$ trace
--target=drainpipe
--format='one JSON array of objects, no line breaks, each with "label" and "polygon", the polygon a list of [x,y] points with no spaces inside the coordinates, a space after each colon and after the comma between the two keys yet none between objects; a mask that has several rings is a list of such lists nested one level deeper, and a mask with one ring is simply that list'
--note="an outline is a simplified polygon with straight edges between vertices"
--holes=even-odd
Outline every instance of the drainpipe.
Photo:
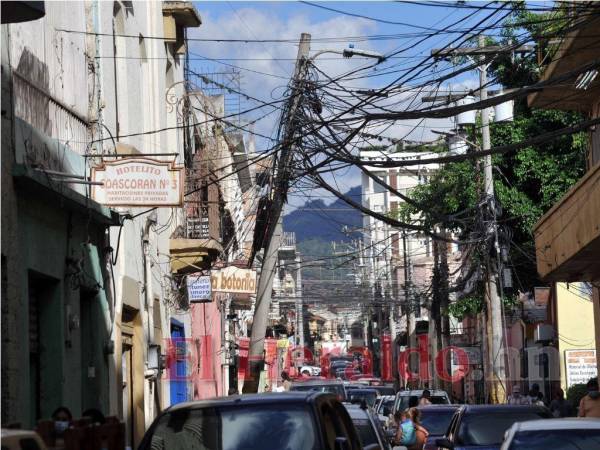
[{"label": "drainpipe", "polygon": [[153,314],[154,300],[152,278],[152,263],[150,257],[150,228],[157,223],[157,215],[155,210],[147,217],[143,232],[143,247],[144,269],[144,290],[145,308],[147,319],[147,344],[150,345],[154,343],[154,316]]},{"label": "drainpipe", "polygon": [[146,328],[146,348],[144,349],[145,359],[144,366],[145,364],[144,399],[144,421],[146,425],[150,424],[155,417],[154,408],[154,392],[157,386],[156,379],[159,371],[148,369],[148,361],[150,346],[154,341],[153,305],[152,272],[152,265],[150,257],[150,228],[157,223],[157,215],[155,210],[147,218],[143,230],[142,241],[143,251],[144,273],[144,311],[141,317],[146,319],[143,324]]}]

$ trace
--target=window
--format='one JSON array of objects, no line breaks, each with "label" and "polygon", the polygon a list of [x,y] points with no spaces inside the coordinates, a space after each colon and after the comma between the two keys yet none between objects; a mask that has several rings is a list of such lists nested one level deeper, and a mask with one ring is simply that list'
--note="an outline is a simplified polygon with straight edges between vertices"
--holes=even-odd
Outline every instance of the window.
[{"label": "window", "polygon": [[228,406],[213,408],[189,409],[176,410],[161,417],[145,445],[144,449],[160,450],[184,448],[208,450],[233,450],[242,448],[250,450],[278,450],[284,448],[303,450],[313,450],[317,445],[312,417],[307,407],[296,405],[260,404],[236,407]]}]

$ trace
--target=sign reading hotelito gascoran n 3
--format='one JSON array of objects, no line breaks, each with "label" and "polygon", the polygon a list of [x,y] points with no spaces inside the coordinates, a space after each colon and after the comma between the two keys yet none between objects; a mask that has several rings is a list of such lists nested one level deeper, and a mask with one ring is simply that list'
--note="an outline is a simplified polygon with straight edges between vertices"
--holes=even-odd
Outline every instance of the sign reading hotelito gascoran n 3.
[{"label": "sign reading hotelito gascoran n 3", "polygon": [[161,161],[144,157],[127,156],[113,161],[105,162],[101,165],[92,169],[92,181],[103,183],[103,185],[93,185],[92,194],[93,199],[101,204],[109,206],[181,206],[183,202],[183,167],[175,166],[171,161]]}]

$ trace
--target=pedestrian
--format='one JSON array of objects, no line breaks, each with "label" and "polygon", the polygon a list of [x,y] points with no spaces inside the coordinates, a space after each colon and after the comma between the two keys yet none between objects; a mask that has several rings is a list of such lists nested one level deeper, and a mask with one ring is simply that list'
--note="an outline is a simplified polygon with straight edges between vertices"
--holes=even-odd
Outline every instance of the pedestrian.
[{"label": "pedestrian", "polygon": [[421,411],[417,408],[409,408],[409,415],[414,426],[415,430],[416,439],[413,445],[408,446],[408,450],[422,450],[427,440],[429,434],[427,430],[421,425]]},{"label": "pedestrian", "polygon": [[291,385],[292,385],[291,379],[287,371],[282,371],[281,375],[282,381],[283,379],[282,384],[284,391],[288,391],[291,389]]},{"label": "pedestrian", "polygon": [[54,422],[54,426],[55,436],[59,438],[63,437],[64,433],[68,428],[72,419],[72,414],[68,408],[64,406],[60,406],[54,410],[51,417]]},{"label": "pedestrian", "polygon": [[573,409],[572,405],[569,401],[565,399],[563,390],[560,388],[554,393],[554,397],[550,405],[550,409],[552,413],[555,418],[567,417],[571,417],[573,414]]},{"label": "pedestrian", "polygon": [[228,396],[237,395],[238,395],[238,389],[234,388],[235,387],[230,387],[228,390]]},{"label": "pedestrian", "polygon": [[538,392],[537,394],[537,398],[533,403],[534,405],[541,406],[546,406],[544,399],[544,396],[542,392]]},{"label": "pedestrian", "polygon": [[521,395],[520,385],[514,385],[512,390],[512,394],[508,396],[507,403],[513,405],[527,405],[531,404],[530,397]]},{"label": "pedestrian", "polygon": [[419,399],[418,406],[424,406],[431,405],[432,403],[430,399],[431,395],[429,390],[425,389],[422,394],[421,398]]},{"label": "pedestrian", "polygon": [[395,446],[401,446],[408,447],[415,444],[416,440],[416,432],[415,427],[411,419],[409,413],[408,409],[404,411],[397,411],[394,416],[395,420],[398,425],[396,433],[394,437],[393,442]]},{"label": "pedestrian", "polygon": [[104,414],[98,409],[94,408],[89,408],[82,413],[82,417],[89,417],[92,421],[93,424],[97,424],[101,425],[105,423],[106,421]]},{"label": "pedestrian", "polygon": [[600,418],[600,394],[598,386],[598,381],[597,376],[589,380],[587,384],[587,395],[582,398],[580,402],[579,406],[578,417],[585,417]]},{"label": "pedestrian", "polygon": [[528,393],[530,404],[534,405],[538,402],[539,398],[540,389],[538,384],[537,383],[533,383]]},{"label": "pedestrian", "polygon": [[415,396],[409,396],[408,407],[410,408],[419,406],[419,397]]}]

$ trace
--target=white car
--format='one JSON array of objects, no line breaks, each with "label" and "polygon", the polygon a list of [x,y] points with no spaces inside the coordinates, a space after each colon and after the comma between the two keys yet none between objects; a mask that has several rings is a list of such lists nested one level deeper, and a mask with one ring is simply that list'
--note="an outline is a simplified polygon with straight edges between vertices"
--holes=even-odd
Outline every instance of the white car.
[{"label": "white car", "polygon": [[594,449],[600,449],[600,419],[584,418],[563,418],[561,419],[545,419],[514,423],[506,432],[505,437],[501,450],[534,450],[567,449],[581,450]]},{"label": "white car", "polygon": [[300,372],[301,373],[308,371],[311,377],[312,376],[320,376],[321,372],[321,368],[316,366],[302,366]]},{"label": "white car", "polygon": [[395,401],[395,395],[383,395],[378,398],[374,409],[379,419],[385,428],[387,428],[390,414],[392,414]]}]

